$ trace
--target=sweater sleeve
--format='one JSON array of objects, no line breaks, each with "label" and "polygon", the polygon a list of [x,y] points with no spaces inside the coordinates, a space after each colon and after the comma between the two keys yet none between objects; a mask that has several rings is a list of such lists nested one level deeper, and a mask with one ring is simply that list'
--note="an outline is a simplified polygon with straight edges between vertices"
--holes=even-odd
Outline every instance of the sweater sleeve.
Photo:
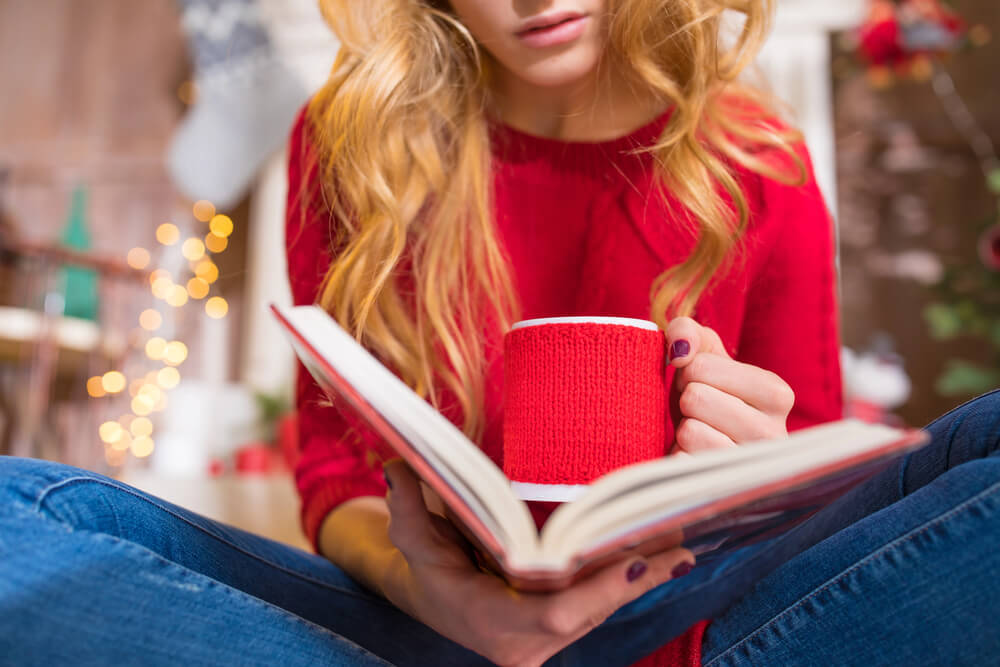
[{"label": "sweater sleeve", "polygon": [[[295,480],[302,501],[301,518],[305,533],[312,544],[317,547],[319,528],[330,511],[347,500],[359,496],[383,496],[386,489],[380,463],[386,458],[386,446],[347,409],[332,404],[305,368],[299,363],[296,394],[296,404],[299,420],[299,441],[300,457],[295,470]],[[308,136],[304,110],[296,120],[289,143],[288,195],[286,213],[286,250],[290,282],[295,305],[311,304],[316,301],[320,284],[330,263],[330,217],[322,196],[315,153]]]},{"label": "sweater sleeve", "polygon": [[760,225],[761,260],[748,289],[747,307],[737,356],[740,360],[775,372],[789,384],[795,393],[795,405],[787,420],[790,431],[841,418],[843,410],[842,385],[840,366],[834,235],[833,222],[817,185],[806,149],[798,149],[808,168],[808,182],[801,186],[787,186],[768,179],[762,183],[755,225]]}]

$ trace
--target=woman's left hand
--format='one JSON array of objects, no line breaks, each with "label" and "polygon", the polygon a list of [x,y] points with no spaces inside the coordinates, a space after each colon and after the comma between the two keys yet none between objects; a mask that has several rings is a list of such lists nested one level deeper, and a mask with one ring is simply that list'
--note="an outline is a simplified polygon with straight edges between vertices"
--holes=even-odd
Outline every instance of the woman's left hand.
[{"label": "woman's left hand", "polygon": [[732,447],[744,442],[787,436],[786,420],[794,404],[794,393],[790,386],[775,373],[730,358],[717,332],[689,318],[674,318],[666,328],[669,362],[677,368],[674,382],[680,396],[679,405],[682,418],[675,428],[675,450],[691,453],[704,450]]}]

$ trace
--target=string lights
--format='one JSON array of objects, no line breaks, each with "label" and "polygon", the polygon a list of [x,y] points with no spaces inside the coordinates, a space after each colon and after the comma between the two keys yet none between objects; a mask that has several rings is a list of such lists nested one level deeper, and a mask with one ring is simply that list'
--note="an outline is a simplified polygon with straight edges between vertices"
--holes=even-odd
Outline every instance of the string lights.
[{"label": "string lights", "polygon": [[[188,359],[188,345],[180,339],[169,340],[158,333],[164,323],[163,307],[179,309],[194,303],[201,305],[209,318],[220,319],[227,315],[229,306],[225,298],[210,294],[219,277],[218,267],[213,260],[213,256],[225,251],[234,228],[232,219],[218,212],[210,201],[198,201],[193,204],[192,213],[195,220],[207,224],[209,230],[183,239],[179,227],[171,222],[164,222],[155,229],[155,241],[165,249],[177,246],[180,254],[186,261],[186,267],[177,278],[166,268],[157,268],[149,273],[149,289],[154,299],[161,302],[163,306],[145,308],[138,316],[139,332],[145,335],[140,344],[147,361],[160,366],[129,379],[120,369],[89,378],[86,383],[87,394],[95,400],[128,393],[130,412],[116,420],[102,422],[97,431],[105,449],[105,459],[109,466],[118,467],[124,464],[130,455],[140,459],[150,456],[155,449],[154,426],[150,416],[167,408],[168,391],[177,387],[181,379],[179,368]],[[129,266],[141,271],[149,267],[153,254],[147,248],[137,247],[128,251],[126,259]]]}]

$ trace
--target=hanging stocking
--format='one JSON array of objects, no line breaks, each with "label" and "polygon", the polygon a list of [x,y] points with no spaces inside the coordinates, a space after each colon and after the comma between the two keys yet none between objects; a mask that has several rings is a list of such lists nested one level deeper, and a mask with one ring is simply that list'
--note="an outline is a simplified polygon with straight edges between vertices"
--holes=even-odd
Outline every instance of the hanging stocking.
[{"label": "hanging stocking", "polygon": [[256,0],[178,0],[194,66],[197,99],[172,139],[167,158],[169,172],[181,191],[192,200],[207,199],[220,208],[230,208],[243,197],[264,160],[283,145],[295,114],[308,97],[306,87],[277,58],[259,14]]}]

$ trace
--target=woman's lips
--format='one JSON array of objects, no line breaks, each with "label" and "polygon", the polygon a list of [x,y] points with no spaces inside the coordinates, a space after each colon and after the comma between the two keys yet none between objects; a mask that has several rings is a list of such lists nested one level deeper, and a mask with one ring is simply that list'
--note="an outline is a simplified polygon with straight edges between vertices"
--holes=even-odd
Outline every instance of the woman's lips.
[{"label": "woman's lips", "polygon": [[566,43],[575,40],[583,33],[586,28],[589,17],[584,15],[570,17],[559,22],[553,23],[546,26],[525,30],[517,34],[518,38],[527,46],[535,48],[543,48]]}]

